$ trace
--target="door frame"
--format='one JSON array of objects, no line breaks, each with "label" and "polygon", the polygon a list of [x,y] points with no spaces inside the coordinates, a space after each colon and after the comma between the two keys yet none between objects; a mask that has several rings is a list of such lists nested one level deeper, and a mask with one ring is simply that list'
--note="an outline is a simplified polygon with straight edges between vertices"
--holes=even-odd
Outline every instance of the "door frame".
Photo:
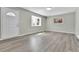
[{"label": "door frame", "polygon": [[11,37],[6,37],[6,38],[2,35],[4,34],[3,31],[3,17],[5,16],[3,16],[5,12],[4,11],[3,13],[4,9],[8,8],[6,9],[11,9],[6,7],[1,7],[1,39],[0,40],[3,40],[11,38],[16,37],[19,35],[19,11],[12,9],[13,10],[17,12],[18,12],[18,35]]}]

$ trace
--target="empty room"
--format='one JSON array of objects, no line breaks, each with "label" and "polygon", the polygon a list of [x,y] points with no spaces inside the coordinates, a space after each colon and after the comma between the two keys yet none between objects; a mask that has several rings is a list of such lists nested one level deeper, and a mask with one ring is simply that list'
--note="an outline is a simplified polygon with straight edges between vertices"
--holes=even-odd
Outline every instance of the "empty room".
[{"label": "empty room", "polygon": [[78,24],[79,20],[79,8],[77,7],[0,7],[0,52],[79,52],[79,22]]}]

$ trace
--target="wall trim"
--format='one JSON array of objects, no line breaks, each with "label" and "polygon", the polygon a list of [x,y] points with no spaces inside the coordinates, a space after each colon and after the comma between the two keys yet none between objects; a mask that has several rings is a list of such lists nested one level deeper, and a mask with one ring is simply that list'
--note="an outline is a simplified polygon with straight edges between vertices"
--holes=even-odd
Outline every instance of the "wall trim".
[{"label": "wall trim", "polygon": [[79,35],[75,34],[78,39],[79,39]]},{"label": "wall trim", "polygon": [[78,39],[79,39],[79,35],[77,35],[73,32],[69,32],[61,31],[49,31],[45,30],[47,31],[42,31],[34,33],[27,34],[23,34],[12,37],[7,38],[5,39],[1,38],[0,40],[12,39],[13,38],[24,36],[26,35],[26,36],[39,33],[44,32],[57,32],[64,33],[75,34]]},{"label": "wall trim", "polygon": [[51,30],[53,31],[49,30],[48,30],[46,31],[53,32],[59,32],[64,33],[75,34],[74,32],[70,32],[60,31]]},{"label": "wall trim", "polygon": [[16,36],[12,37],[4,38],[6,39],[2,38],[0,40],[3,40],[15,38],[23,36],[27,35],[26,36],[39,33],[44,32],[46,31],[39,31],[41,32],[37,32],[28,34],[20,34]]}]

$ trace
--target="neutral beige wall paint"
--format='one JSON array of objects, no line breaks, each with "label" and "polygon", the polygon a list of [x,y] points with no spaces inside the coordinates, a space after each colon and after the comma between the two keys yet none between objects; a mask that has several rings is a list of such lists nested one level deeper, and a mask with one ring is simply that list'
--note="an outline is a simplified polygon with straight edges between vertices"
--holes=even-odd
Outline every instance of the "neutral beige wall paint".
[{"label": "neutral beige wall paint", "polygon": [[[65,32],[70,33],[74,33],[75,31],[75,12],[71,13],[69,13],[55,16],[51,16],[47,18],[47,30],[50,31]],[[55,18],[56,17],[63,17],[64,21],[62,24],[57,24],[53,23],[53,18]]]},{"label": "neutral beige wall paint", "polygon": [[[20,28],[20,35],[25,34],[30,34],[38,32],[44,31],[46,26],[45,23],[46,25],[46,18],[43,16],[37,14],[29,11],[27,10],[20,9],[19,11],[20,15],[19,14],[20,18],[19,26]],[[31,26],[31,16],[33,15],[38,16],[42,18],[42,26],[34,27]]]}]

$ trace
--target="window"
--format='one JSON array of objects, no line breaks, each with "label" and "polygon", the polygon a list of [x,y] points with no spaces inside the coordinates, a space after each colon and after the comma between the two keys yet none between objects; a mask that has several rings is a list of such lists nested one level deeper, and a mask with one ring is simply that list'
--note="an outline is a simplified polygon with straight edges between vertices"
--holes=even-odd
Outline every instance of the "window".
[{"label": "window", "polygon": [[41,17],[33,16],[32,17],[32,21],[31,19],[32,26],[41,26]]}]

